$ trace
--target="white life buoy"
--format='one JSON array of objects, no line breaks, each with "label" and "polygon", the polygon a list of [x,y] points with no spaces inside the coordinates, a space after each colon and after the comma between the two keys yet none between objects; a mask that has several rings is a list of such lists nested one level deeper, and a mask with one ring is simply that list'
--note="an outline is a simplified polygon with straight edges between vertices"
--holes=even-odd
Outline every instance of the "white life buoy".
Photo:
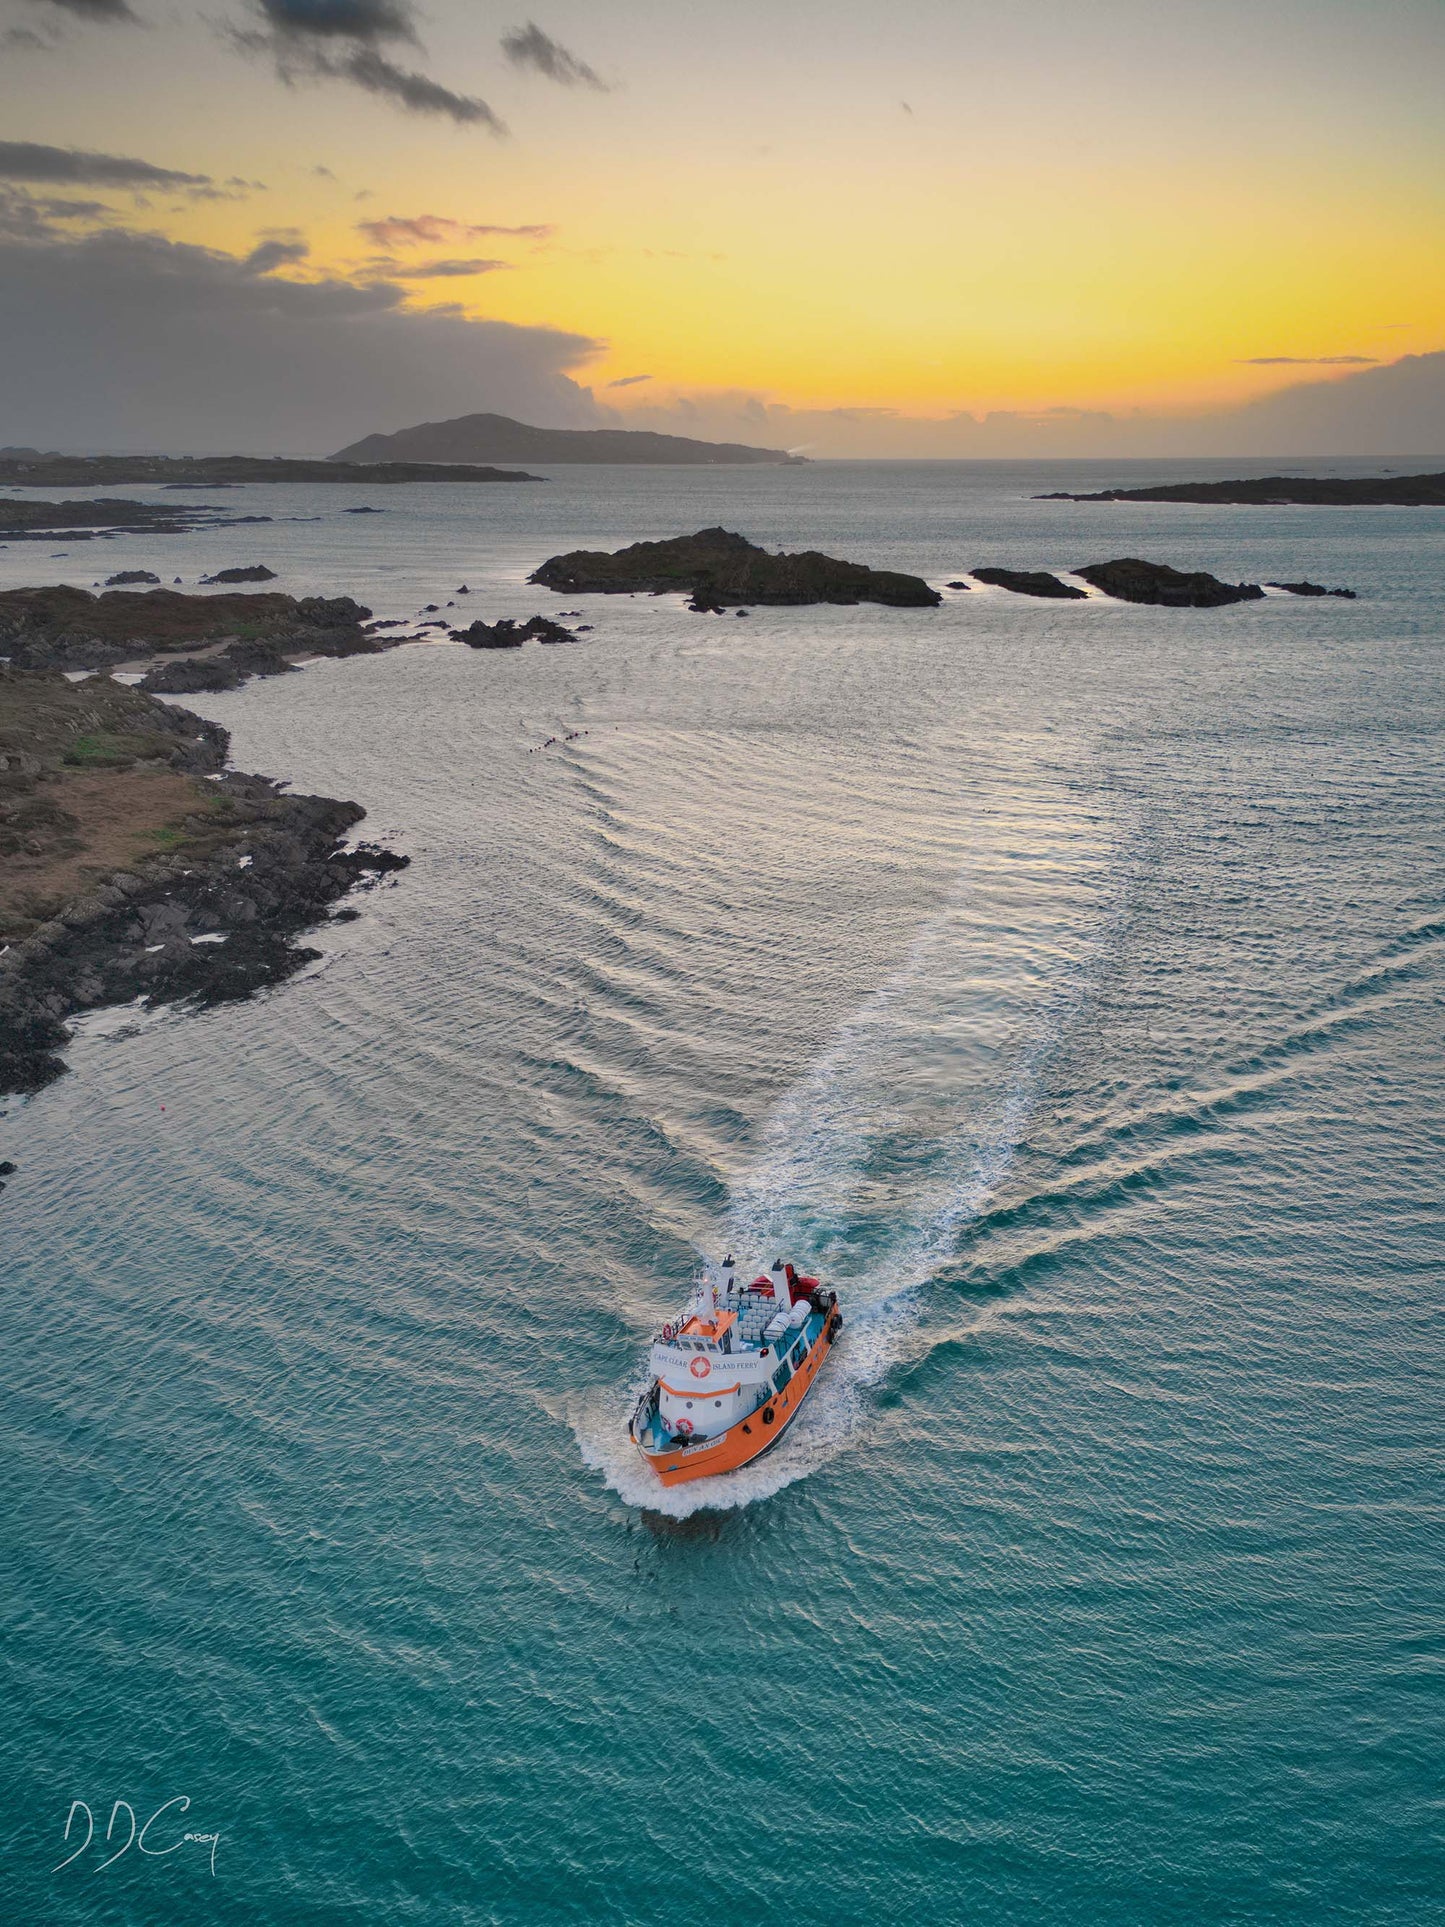
[{"label": "white life buoy", "polygon": [[675,1429],[681,1435],[686,1436],[691,1435],[694,1429],[693,1422],[685,1417],[676,1421]]},{"label": "white life buoy", "polygon": [[662,1328],[662,1336],[665,1341],[671,1341],[675,1334],[673,1325],[669,1322],[664,1324]]},{"label": "white life buoy", "polygon": [[695,1378],[702,1379],[709,1375],[711,1369],[710,1362],[706,1356],[700,1354],[693,1357],[688,1368]]}]

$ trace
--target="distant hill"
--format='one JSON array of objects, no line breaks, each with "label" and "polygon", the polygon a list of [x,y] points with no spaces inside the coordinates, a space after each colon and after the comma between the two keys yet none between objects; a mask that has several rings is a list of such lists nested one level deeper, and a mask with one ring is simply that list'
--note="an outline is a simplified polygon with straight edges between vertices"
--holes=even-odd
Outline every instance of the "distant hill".
[{"label": "distant hill", "polygon": [[480,413],[442,422],[423,424],[388,435],[372,434],[339,451],[330,459],[345,462],[417,461],[436,463],[508,462],[685,465],[791,464],[800,460],[785,451],[731,443],[715,443],[645,431],[614,429],[574,430],[538,428],[501,415]]}]

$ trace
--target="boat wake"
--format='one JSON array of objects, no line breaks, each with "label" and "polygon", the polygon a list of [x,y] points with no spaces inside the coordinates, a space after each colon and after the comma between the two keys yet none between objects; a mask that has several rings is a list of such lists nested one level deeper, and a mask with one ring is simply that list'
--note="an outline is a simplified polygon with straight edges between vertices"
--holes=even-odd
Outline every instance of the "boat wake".
[{"label": "boat wake", "polygon": [[807,1476],[847,1447],[875,1408],[874,1389],[904,1353],[915,1350],[926,1286],[956,1253],[966,1226],[986,1208],[1025,1138],[1053,1055],[1083,997],[1123,901],[1119,848],[1105,845],[1080,862],[1062,894],[1053,850],[1037,852],[1038,876],[965,873],[943,908],[920,930],[902,964],[841,1027],[817,1062],[784,1094],[763,1126],[756,1155],[731,1180],[731,1201],[707,1257],[731,1247],[745,1266],[790,1257],[837,1288],[846,1323],[831,1360],[784,1439],[766,1458],[736,1472],[664,1490],[631,1449],[624,1423],[642,1381],[599,1395],[575,1421],[584,1457],[628,1503],[681,1518],[699,1509],[743,1507]]}]

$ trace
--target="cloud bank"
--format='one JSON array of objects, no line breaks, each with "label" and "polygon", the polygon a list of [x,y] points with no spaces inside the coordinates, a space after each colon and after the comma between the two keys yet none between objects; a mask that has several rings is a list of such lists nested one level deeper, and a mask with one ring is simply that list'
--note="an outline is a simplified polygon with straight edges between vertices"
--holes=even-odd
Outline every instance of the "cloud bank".
[{"label": "cloud bank", "polygon": [[664,397],[606,411],[612,424],[721,440],[740,440],[796,450],[816,457],[907,459],[1026,459],[1165,456],[1360,457],[1418,456],[1428,461],[1445,458],[1445,352],[1414,356],[1333,379],[1301,382],[1246,405],[1194,416],[1168,417],[1061,408],[1037,412],[958,413],[943,419],[911,417],[884,408],[797,409],[748,392]]},{"label": "cloud bank", "polygon": [[563,425],[592,426],[600,417],[589,393],[572,378],[601,345],[576,333],[407,309],[405,291],[394,284],[279,278],[273,271],[299,259],[300,241],[264,239],[247,259],[114,228],[77,239],[55,229],[32,210],[22,232],[0,220],[0,334],[8,348],[0,363],[0,441],[73,450],[310,453],[342,445],[369,430],[390,430],[446,414],[490,410]]}]

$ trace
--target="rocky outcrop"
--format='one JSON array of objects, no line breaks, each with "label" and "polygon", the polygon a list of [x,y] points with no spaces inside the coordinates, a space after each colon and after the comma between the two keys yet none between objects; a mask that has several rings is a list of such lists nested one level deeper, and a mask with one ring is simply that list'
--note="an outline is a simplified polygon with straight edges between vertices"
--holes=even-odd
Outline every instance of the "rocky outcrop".
[{"label": "rocky outcrop", "polygon": [[281,594],[194,595],[163,588],[141,593],[117,590],[100,594],[62,585],[0,592],[0,656],[7,656],[15,667],[29,669],[106,670],[127,662],[230,644],[264,643],[275,653],[345,655],[374,652],[384,645],[361,628],[371,612],[348,597],[293,597]]},{"label": "rocky outcrop", "polygon": [[7,834],[19,839],[20,856],[7,867],[7,891],[23,890],[26,859],[41,890],[50,855],[69,861],[64,824],[46,834],[26,827],[25,812],[38,804],[80,830],[78,794],[113,835],[117,813],[147,805],[157,784],[168,783],[179,793],[178,820],[160,836],[164,847],[145,852],[148,830],[139,833],[131,860],[66,895],[41,922],[27,929],[0,905],[13,940],[0,955],[0,1092],[36,1090],[63,1072],[68,1018],[85,1010],[134,1000],[210,1004],[244,998],[289,976],[318,954],[294,941],[356,884],[405,865],[406,858],[368,846],[346,851],[341,840],[365,813],[357,803],[285,794],[267,779],[223,771],[228,741],[220,727],[103,679],[71,685],[59,674],[0,671],[0,849]]},{"label": "rocky outcrop", "polygon": [[1295,596],[1308,597],[1331,597],[1345,599],[1357,599],[1356,592],[1346,588],[1330,588],[1305,580],[1295,582],[1271,582],[1266,586],[1284,591]]},{"label": "rocky outcrop", "polygon": [[123,571],[106,578],[106,587],[150,585],[159,585],[160,577],[151,571],[141,569]]},{"label": "rocky outcrop", "polygon": [[1130,602],[1171,607],[1214,607],[1241,601],[1262,599],[1264,593],[1260,585],[1248,583],[1229,584],[1205,572],[1181,572],[1169,566],[1133,557],[1084,566],[1073,572],[1109,596]]},{"label": "rocky outcrop", "polygon": [[984,567],[969,571],[975,579],[986,584],[1003,588],[1022,595],[1053,599],[1086,599],[1086,592],[1075,585],[1068,584],[1052,573],[1041,571],[1024,571],[993,567]]},{"label": "rocky outcrop", "polygon": [[878,603],[897,607],[929,607],[941,603],[941,595],[920,578],[836,559],[815,551],[774,554],[719,526],[669,540],[638,543],[617,552],[577,551],[549,558],[528,579],[560,593],[681,593],[691,595],[694,605],[713,610],[743,604],[797,605]]},{"label": "rocky outcrop", "polygon": [[1034,499],[1091,502],[1166,502],[1233,505],[1380,506],[1445,506],[1445,472],[1366,478],[1275,477],[1213,482],[1191,482],[1127,489],[1117,488],[1090,494],[1052,492]]},{"label": "rocky outcrop", "polygon": [[477,620],[465,629],[452,630],[453,635],[473,648],[488,649],[520,647],[527,640],[534,639],[544,644],[570,643],[579,640],[577,634],[560,623],[539,614],[520,624],[505,617],[492,624]]},{"label": "rocky outcrop", "polygon": [[201,505],[150,505],[122,499],[110,498],[55,502],[0,498],[0,541],[41,540],[62,537],[69,541],[84,540],[100,534],[163,534],[186,533],[200,527],[226,527],[233,518],[222,517],[217,510]]},{"label": "rocky outcrop", "polygon": [[261,564],[230,567],[199,579],[206,585],[239,584],[276,580],[276,572]]}]

